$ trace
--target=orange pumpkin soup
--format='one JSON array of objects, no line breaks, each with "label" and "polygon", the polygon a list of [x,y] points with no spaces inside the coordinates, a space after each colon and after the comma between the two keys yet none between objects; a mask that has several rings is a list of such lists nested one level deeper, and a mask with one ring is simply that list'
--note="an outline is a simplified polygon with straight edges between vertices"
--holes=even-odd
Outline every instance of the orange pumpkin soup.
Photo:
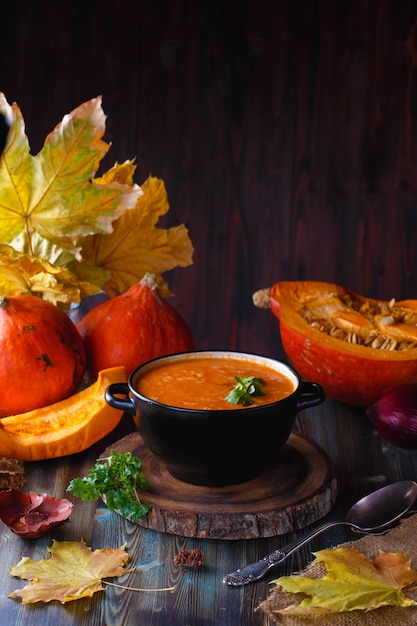
[{"label": "orange pumpkin soup", "polygon": [[237,357],[201,357],[168,361],[145,370],[135,381],[135,387],[139,393],[150,399],[170,406],[202,410],[242,409],[242,404],[233,404],[226,400],[229,393],[236,385],[235,375],[241,378],[254,377],[261,379],[265,395],[251,395],[253,402],[248,408],[272,403],[282,399],[294,392],[295,386],[293,381],[284,374],[263,363]]}]

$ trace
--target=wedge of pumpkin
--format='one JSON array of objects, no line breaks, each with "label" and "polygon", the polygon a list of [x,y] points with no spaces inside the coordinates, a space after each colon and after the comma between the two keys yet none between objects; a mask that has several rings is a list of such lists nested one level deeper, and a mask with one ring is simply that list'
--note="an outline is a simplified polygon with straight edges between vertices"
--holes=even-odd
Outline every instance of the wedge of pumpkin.
[{"label": "wedge of pumpkin", "polygon": [[88,387],[65,399],[45,407],[0,419],[0,456],[18,459],[22,461],[34,461],[55,458],[77,453],[88,448],[108,434],[117,426],[124,412],[108,406],[104,396],[105,390],[110,383],[127,381],[124,367],[115,367],[100,371],[95,382]]}]

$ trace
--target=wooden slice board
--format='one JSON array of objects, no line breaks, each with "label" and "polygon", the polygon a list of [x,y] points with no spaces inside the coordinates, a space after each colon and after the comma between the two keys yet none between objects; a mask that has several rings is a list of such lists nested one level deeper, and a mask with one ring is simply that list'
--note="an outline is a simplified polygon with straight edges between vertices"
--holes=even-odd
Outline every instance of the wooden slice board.
[{"label": "wooden slice board", "polygon": [[282,535],[307,526],[317,521],[330,512],[337,496],[337,485],[332,463],[322,449],[312,440],[296,432],[292,433],[287,443],[273,464],[256,478],[242,484],[215,488],[198,486],[180,481],[171,476],[164,465],[144,444],[139,434],[135,432],[125,437],[109,447],[102,456],[107,457],[112,449],[122,453],[130,452],[141,459],[143,470],[151,485],[150,491],[141,493],[141,502],[151,506],[150,512],[137,523],[143,527],[167,533],[189,537],[228,540],[253,539]]}]

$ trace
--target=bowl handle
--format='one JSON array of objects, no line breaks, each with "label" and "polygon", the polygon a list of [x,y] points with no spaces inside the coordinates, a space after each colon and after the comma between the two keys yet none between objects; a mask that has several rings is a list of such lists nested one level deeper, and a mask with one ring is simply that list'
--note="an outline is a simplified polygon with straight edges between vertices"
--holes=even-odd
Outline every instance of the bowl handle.
[{"label": "bowl handle", "polygon": [[[105,393],[105,399],[108,404],[112,407],[129,413],[134,416],[136,415],[136,410],[135,405],[133,399],[129,397],[129,388],[127,383],[112,383],[106,388]],[[123,399],[115,397],[116,394],[126,396],[126,399]]]},{"label": "bowl handle", "polygon": [[317,383],[311,382],[302,382],[300,387],[300,391],[297,400],[297,406],[296,410],[297,412],[303,409],[317,405],[321,403],[325,400],[325,396],[324,391],[321,385]]}]

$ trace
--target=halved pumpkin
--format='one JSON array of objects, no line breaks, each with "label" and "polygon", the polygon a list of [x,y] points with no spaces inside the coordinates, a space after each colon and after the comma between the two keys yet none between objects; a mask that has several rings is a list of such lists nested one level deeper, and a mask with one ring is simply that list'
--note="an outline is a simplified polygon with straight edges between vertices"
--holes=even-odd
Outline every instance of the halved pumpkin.
[{"label": "halved pumpkin", "polygon": [[365,406],[372,404],[388,391],[402,383],[417,382],[417,300],[397,301],[381,301],[367,298],[336,284],[317,281],[281,281],[266,289],[260,290],[253,295],[254,304],[261,308],[269,308],[278,319],[283,349],[296,370],[304,379],[322,384],[327,396],[352,405]]},{"label": "halved pumpkin", "polygon": [[96,381],[90,386],[65,399],[45,407],[0,419],[0,456],[18,459],[22,461],[31,461],[55,458],[80,452],[88,448],[108,434],[117,426],[124,412],[109,406],[105,399],[105,391],[109,384],[126,381],[125,367],[114,367],[100,372]]}]

